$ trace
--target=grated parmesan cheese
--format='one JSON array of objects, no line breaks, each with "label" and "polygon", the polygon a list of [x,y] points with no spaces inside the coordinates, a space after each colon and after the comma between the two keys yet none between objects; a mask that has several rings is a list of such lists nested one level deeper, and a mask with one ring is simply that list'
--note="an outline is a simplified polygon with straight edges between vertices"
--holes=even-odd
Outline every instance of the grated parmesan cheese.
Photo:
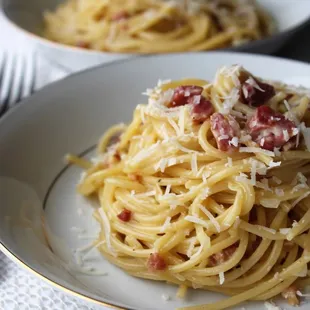
[{"label": "grated parmesan cheese", "polygon": [[289,228],[280,228],[279,231],[281,234],[286,235],[290,232],[291,229]]},{"label": "grated parmesan cheese", "polygon": [[292,227],[297,227],[299,225],[297,221],[295,220],[293,220]]},{"label": "grated parmesan cheese", "polygon": [[276,305],[276,304],[272,302],[267,302],[267,300],[264,304],[267,310],[281,310],[281,308],[277,306]]},{"label": "grated parmesan cheese", "polygon": [[232,141],[229,141],[229,145],[234,145],[232,146],[238,147],[239,143],[239,141],[238,137],[234,137],[230,140]]},{"label": "grated parmesan cheese", "polygon": [[198,105],[200,103],[201,97],[200,95],[196,95],[194,96],[193,97],[193,101],[191,102],[195,105]]},{"label": "grated parmesan cheese", "polygon": [[180,136],[181,135],[181,131],[180,129],[174,120],[170,117],[168,117],[168,121],[175,131],[177,136]]},{"label": "grated parmesan cheese", "polygon": [[225,279],[224,272],[220,272],[219,275],[219,280],[221,286],[225,281]]},{"label": "grated parmesan cheese", "polygon": [[113,256],[116,256],[116,254],[113,249],[112,247],[111,240],[111,229],[109,221],[107,216],[102,207],[101,207],[97,210],[99,210],[99,213],[103,221],[103,225],[105,234],[105,238],[107,245],[108,248],[110,252]]},{"label": "grated parmesan cheese", "polygon": [[310,296],[310,294],[304,294],[298,290],[297,292],[296,290],[296,294],[301,297],[305,297],[307,300]]},{"label": "grated parmesan cheese", "polygon": [[164,195],[168,195],[170,192],[171,188],[171,184],[168,184],[166,187]]},{"label": "grated parmesan cheese", "polygon": [[239,150],[239,152],[250,153],[261,153],[265,155],[273,157],[275,156],[274,152],[273,152],[263,149],[256,147],[240,147]]},{"label": "grated parmesan cheese", "polygon": [[171,219],[171,217],[167,217],[163,225],[160,230],[161,233],[165,232],[168,227],[169,227]]},{"label": "grated parmesan cheese", "polygon": [[175,158],[169,158],[167,163],[167,167],[168,165],[169,167],[177,164],[177,159]]},{"label": "grated parmesan cheese", "polygon": [[218,138],[219,141],[229,139],[229,136],[227,135],[220,135]]},{"label": "grated parmesan cheese", "polygon": [[161,296],[164,301],[168,301],[172,298],[170,296],[166,294],[162,294],[162,296]]},{"label": "grated parmesan cheese", "polygon": [[196,237],[193,237],[191,241],[187,251],[187,256],[190,257],[191,257],[193,252],[196,241]]},{"label": "grated parmesan cheese", "polygon": [[218,222],[209,210],[207,210],[204,206],[200,205],[199,204],[199,209],[209,218],[211,222],[214,226],[218,233],[219,231],[220,233],[221,229],[220,224]]},{"label": "grated parmesan cheese", "polygon": [[283,134],[285,141],[288,141],[290,138],[288,132],[289,131],[285,129],[284,131],[283,129]]},{"label": "grated parmesan cheese", "polygon": [[251,181],[249,180],[247,175],[243,173],[240,173],[239,176],[236,176],[235,179],[237,182],[244,182],[250,184],[251,184]]},{"label": "grated parmesan cheese", "polygon": [[285,100],[283,101],[285,106],[287,109],[289,118],[297,125],[300,125],[300,123],[298,119],[291,109],[291,108],[287,100]]},{"label": "grated parmesan cheese", "polygon": [[177,148],[185,153],[196,153],[196,151],[192,150],[182,146],[178,141],[174,140],[173,141],[173,142]]},{"label": "grated parmesan cheese", "polygon": [[304,138],[305,144],[307,148],[308,151],[310,151],[310,128],[305,126],[304,122],[303,124],[302,122],[300,125],[300,130]]},{"label": "grated parmesan cheese", "polygon": [[244,143],[252,140],[252,137],[249,135],[241,135],[240,140],[241,143]]},{"label": "grated parmesan cheese", "polygon": [[300,172],[298,172],[296,176],[298,180],[300,183],[307,184],[307,177],[306,177]]},{"label": "grated parmesan cheese", "polygon": [[171,79],[161,80],[160,78],[157,83],[157,87],[160,87],[166,84],[169,84],[171,81]]},{"label": "grated parmesan cheese", "polygon": [[245,82],[246,83],[263,92],[264,92],[266,91],[262,89],[254,79],[251,75]]},{"label": "grated parmesan cheese", "polygon": [[268,164],[268,165],[270,168],[277,167],[281,165],[281,161],[279,162],[274,162],[272,159]]}]

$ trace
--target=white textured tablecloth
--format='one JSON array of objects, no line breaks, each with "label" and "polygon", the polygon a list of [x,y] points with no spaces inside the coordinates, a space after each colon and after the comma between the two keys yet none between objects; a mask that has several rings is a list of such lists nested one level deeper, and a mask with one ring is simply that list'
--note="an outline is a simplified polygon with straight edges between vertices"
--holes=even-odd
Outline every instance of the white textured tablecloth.
[{"label": "white textured tablecloth", "polygon": [[[99,306],[93,304],[66,294],[53,288],[53,287],[17,265],[0,252],[0,310],[100,310],[107,309],[107,308]],[[28,53],[33,50],[27,43],[25,39],[21,36],[5,22],[3,17],[0,12],[0,57],[4,50],[10,53]],[[36,85],[38,89],[49,83],[64,77],[70,73],[64,72],[57,68],[55,68],[44,59],[38,58]]]}]

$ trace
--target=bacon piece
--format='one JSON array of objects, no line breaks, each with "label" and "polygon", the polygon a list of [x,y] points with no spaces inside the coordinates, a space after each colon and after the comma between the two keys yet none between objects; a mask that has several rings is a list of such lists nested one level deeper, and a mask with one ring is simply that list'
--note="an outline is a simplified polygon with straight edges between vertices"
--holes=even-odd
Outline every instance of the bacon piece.
[{"label": "bacon piece", "polygon": [[147,262],[148,269],[151,271],[162,271],[166,269],[167,267],[167,265],[164,259],[160,254],[156,253],[152,253],[149,258]]},{"label": "bacon piece", "polygon": [[240,98],[243,103],[248,105],[250,106],[257,107],[262,105],[265,103],[275,95],[275,90],[273,86],[269,84],[262,82],[259,81],[251,76],[241,85]]},{"label": "bacon piece", "polygon": [[214,267],[222,264],[228,260],[229,260],[232,255],[234,254],[238,246],[238,243],[235,243],[223,250],[210,256],[209,259],[208,264],[209,266]]},{"label": "bacon piece", "polygon": [[121,220],[121,221],[126,222],[130,221],[132,214],[133,213],[129,210],[125,209],[123,209],[123,211],[116,216]]},{"label": "bacon piece", "polygon": [[172,99],[170,103],[170,107],[175,107],[185,105],[191,103],[190,99],[195,96],[200,96],[203,90],[203,88],[199,86],[189,85],[185,85],[183,86],[179,86],[175,88],[174,93]]},{"label": "bacon piece", "polygon": [[[190,100],[192,104],[191,114],[192,118],[194,121],[199,123],[203,122],[211,116],[214,111],[211,101],[207,100],[205,97],[201,96],[200,96],[198,104],[195,100],[196,96],[195,96],[190,99]],[[197,101],[198,101],[198,99],[196,99]]]},{"label": "bacon piece", "polygon": [[120,11],[118,12],[111,17],[111,20],[114,21],[119,21],[127,19],[129,16],[127,12],[125,11]]},{"label": "bacon piece", "polygon": [[294,285],[292,285],[287,288],[281,293],[283,297],[287,300],[288,304],[294,306],[298,306],[300,303],[299,299],[296,293],[297,293],[298,290],[296,286]]},{"label": "bacon piece", "polygon": [[210,117],[211,123],[211,130],[216,140],[218,148],[222,151],[233,151],[237,149],[237,147],[231,143],[232,138],[236,137],[239,138],[240,134],[240,128],[238,123],[235,118],[229,115],[225,116],[220,113],[215,113]]},{"label": "bacon piece", "polygon": [[120,161],[121,160],[121,156],[119,152],[117,150],[113,155],[113,156],[116,161]]},{"label": "bacon piece", "polygon": [[257,108],[254,115],[248,121],[246,126],[248,131],[252,138],[257,144],[264,149],[268,150],[273,151],[274,148],[280,148],[285,145],[288,141],[298,133],[297,126],[290,120],[286,119],[284,115],[280,113],[276,112],[267,106],[262,106]]}]

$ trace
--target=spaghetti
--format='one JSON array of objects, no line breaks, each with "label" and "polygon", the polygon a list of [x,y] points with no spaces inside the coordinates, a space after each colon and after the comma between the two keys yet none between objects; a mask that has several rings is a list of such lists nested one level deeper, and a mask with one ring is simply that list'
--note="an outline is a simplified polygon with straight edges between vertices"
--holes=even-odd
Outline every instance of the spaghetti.
[{"label": "spaghetti", "polygon": [[164,53],[186,51],[199,51],[236,46],[274,34],[275,26],[271,17],[252,0],[214,0],[210,1],[198,0],[171,1],[151,0],[69,0],[62,4],[53,12],[46,12],[44,16],[45,24],[44,36],[51,40],[69,45],[96,50],[118,53]]},{"label": "spaghetti", "polygon": [[128,126],[118,125],[109,129],[101,139],[98,146],[98,155],[92,162],[69,155],[68,160],[86,169],[78,188],[80,194],[97,200],[100,206],[94,215],[101,225],[99,249],[108,260],[133,276],[176,284],[180,286],[178,296],[184,296],[187,288],[198,288],[230,295],[228,299],[211,304],[188,308],[195,310],[202,309],[215,310],[224,309],[248,300],[267,300],[282,293],[289,303],[295,305],[299,303],[298,291],[310,283],[307,266],[310,261],[310,190],[307,177],[310,172],[310,138],[308,125],[310,121],[309,94],[305,89],[297,89],[280,83],[265,81],[254,76],[240,66],[221,67],[212,83],[203,80],[193,79],[160,82],[156,88],[145,91],[149,97],[147,105],[138,105],[134,112],[133,119]]}]

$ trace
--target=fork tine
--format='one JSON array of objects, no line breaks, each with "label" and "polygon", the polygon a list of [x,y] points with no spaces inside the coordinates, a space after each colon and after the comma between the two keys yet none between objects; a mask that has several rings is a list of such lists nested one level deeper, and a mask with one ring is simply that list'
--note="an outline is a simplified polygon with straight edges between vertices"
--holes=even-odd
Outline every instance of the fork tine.
[{"label": "fork tine", "polygon": [[11,92],[10,96],[10,100],[8,108],[12,108],[15,104],[16,103],[20,101],[22,96],[24,86],[25,72],[25,64],[24,57],[19,55],[15,56],[12,62],[14,67],[14,76],[11,87],[10,88]]},{"label": "fork tine", "polygon": [[31,61],[29,65],[30,66],[31,74],[30,94],[34,93],[35,91],[36,83],[36,79],[37,61],[36,52],[33,52],[31,55]]},{"label": "fork tine", "polygon": [[4,94],[3,100],[1,100],[2,105],[0,111],[0,116],[1,116],[5,113],[8,108],[10,100],[11,94],[12,85],[14,80],[14,74],[10,74],[12,73],[10,71],[14,72],[14,70],[9,70],[13,68],[14,63],[10,64],[12,68],[10,68],[9,63],[9,56],[5,55],[3,68],[1,76],[1,87],[3,87],[2,91]]},{"label": "fork tine", "polygon": [[[0,86],[3,85],[5,71],[6,63],[6,59],[7,57],[5,52],[1,60],[0,75]],[[5,109],[4,102],[2,102],[2,97],[4,96],[2,86],[0,89],[0,116],[2,112]]]},{"label": "fork tine", "polygon": [[4,72],[5,68],[5,64],[6,58],[7,58],[6,53],[4,53],[2,58],[0,70],[0,85],[2,84],[3,80]]}]

